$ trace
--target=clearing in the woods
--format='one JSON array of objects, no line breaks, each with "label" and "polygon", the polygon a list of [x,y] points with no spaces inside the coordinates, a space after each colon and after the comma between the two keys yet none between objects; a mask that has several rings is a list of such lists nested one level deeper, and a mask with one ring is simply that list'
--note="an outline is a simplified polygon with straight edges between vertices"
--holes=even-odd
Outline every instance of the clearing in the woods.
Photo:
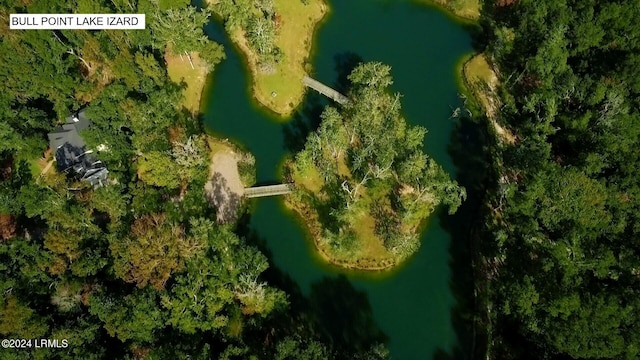
[{"label": "clearing in the woods", "polygon": [[172,81],[179,84],[183,83],[187,86],[183,91],[183,107],[193,114],[197,114],[200,109],[200,104],[203,90],[206,82],[209,69],[206,63],[200,59],[198,53],[189,53],[190,57],[186,54],[174,55],[168,49],[165,55],[165,59],[167,66],[168,75]]},{"label": "clearing in the woods", "polygon": [[499,81],[498,77],[484,54],[477,54],[465,63],[463,70],[464,78],[467,86],[472,92],[475,98],[481,103],[488,118],[491,122],[498,136],[507,143],[514,144],[517,140],[514,134],[508,129],[501,125],[498,120],[498,115],[500,107],[500,101],[497,92]]},{"label": "clearing in the woods", "polygon": [[480,0],[425,0],[423,1],[436,4],[445,8],[458,17],[465,19],[474,21],[479,19],[480,15],[481,5]]}]

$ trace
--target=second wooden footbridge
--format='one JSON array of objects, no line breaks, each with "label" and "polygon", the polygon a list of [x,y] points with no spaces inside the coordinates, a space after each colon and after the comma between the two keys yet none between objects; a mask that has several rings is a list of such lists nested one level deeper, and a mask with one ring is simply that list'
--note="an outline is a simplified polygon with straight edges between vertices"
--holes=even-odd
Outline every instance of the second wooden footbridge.
[{"label": "second wooden footbridge", "polygon": [[285,183],[287,184],[282,184],[262,186],[258,186],[244,189],[244,196],[248,198],[252,198],[272,196],[283,195],[291,193],[294,189],[294,185],[290,183]]},{"label": "second wooden footbridge", "polygon": [[307,76],[303,77],[303,83],[304,85],[317,91],[323,95],[337,102],[342,105],[348,104],[349,100],[346,96],[326,85],[318,81]]}]

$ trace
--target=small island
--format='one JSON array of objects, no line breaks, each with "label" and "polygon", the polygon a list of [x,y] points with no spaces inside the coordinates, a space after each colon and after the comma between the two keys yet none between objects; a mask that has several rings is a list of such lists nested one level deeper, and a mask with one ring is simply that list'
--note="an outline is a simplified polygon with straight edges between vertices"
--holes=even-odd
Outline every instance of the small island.
[{"label": "small island", "polygon": [[347,268],[369,270],[388,269],[398,264],[415,252],[419,247],[420,226],[439,204],[446,205],[453,214],[466,196],[465,191],[431,158],[423,152],[423,140],[427,130],[422,127],[409,125],[401,114],[401,95],[390,93],[389,88],[393,83],[390,66],[375,61],[357,66],[348,77],[351,85],[348,95],[349,101],[339,107],[327,106],[322,113],[319,128],[308,136],[305,146],[287,166],[288,175],[296,185],[296,189],[288,199],[288,205],[303,218],[320,253],[328,262]]}]

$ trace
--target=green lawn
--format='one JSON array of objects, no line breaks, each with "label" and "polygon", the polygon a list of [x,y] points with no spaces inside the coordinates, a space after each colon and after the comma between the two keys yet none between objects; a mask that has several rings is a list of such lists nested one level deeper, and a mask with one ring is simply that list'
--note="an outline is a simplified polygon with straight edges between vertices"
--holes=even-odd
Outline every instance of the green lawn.
[{"label": "green lawn", "polygon": [[500,103],[497,93],[497,89],[499,85],[498,77],[487,60],[484,54],[478,54],[465,63],[463,70],[466,85],[470,90],[475,98],[480,102],[487,116],[493,125],[497,135],[504,141],[510,144],[514,144],[517,140],[516,136],[507,128],[500,124],[498,118]]},{"label": "green lawn", "polygon": [[[312,235],[321,255],[329,262],[349,268],[367,269],[371,270],[388,268],[402,260],[386,249],[381,238],[375,234],[375,227],[376,221],[369,210],[369,205],[373,200],[370,193],[363,189],[360,201],[353,209],[355,219],[350,226],[357,236],[357,250],[354,254],[339,253],[324,241],[319,241],[322,236],[321,232],[312,231]],[[317,198],[323,198],[321,190],[325,183],[316,168],[312,167],[303,173],[292,171],[294,182],[309,191]],[[304,212],[299,212],[311,229],[321,229],[323,225],[319,221],[316,211],[311,204],[294,203],[289,200],[292,208],[297,210],[306,209],[313,212],[313,216],[305,217]],[[341,161],[338,167],[341,175],[350,176],[346,165]]]},{"label": "green lawn", "polygon": [[488,62],[484,54],[478,54],[472,58],[465,64],[464,69],[464,74],[467,81],[474,83],[479,81],[484,83],[493,87],[497,84],[497,79],[496,75],[491,67]]},{"label": "green lawn", "polygon": [[436,4],[445,7],[455,15],[461,18],[472,20],[476,20],[479,19],[480,15],[481,4],[480,0],[422,0],[422,1]]},{"label": "green lawn", "polygon": [[167,64],[167,69],[169,77],[173,82],[178,83],[184,82],[187,86],[183,91],[184,96],[182,105],[193,114],[197,114],[199,112],[201,98],[204,86],[207,79],[208,70],[206,66],[200,59],[198,53],[191,53],[191,58],[193,65],[193,69],[186,55],[182,54],[182,58],[178,55],[173,55],[168,50],[164,57]]}]

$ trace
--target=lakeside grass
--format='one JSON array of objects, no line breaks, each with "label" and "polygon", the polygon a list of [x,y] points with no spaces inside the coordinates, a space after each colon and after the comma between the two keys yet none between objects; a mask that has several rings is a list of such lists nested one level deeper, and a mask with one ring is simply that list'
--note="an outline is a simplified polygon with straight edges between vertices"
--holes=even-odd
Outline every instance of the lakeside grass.
[{"label": "lakeside grass", "polygon": [[467,81],[474,83],[480,81],[488,85],[493,88],[497,85],[497,77],[495,73],[489,64],[484,54],[477,54],[470,59],[466,62],[463,70]]},{"label": "lakeside grass", "polygon": [[385,247],[382,239],[375,234],[375,229],[376,221],[372,215],[368,212],[364,211],[357,216],[352,228],[357,235],[358,243],[360,265],[367,268],[367,266],[372,267],[379,266],[384,263],[395,264],[400,261],[400,258],[388,251]]},{"label": "lakeside grass", "polygon": [[193,69],[189,60],[185,54],[179,55],[174,55],[168,49],[165,55],[165,59],[169,78],[174,82],[179,84],[183,83],[187,86],[183,90],[182,106],[195,116],[200,110],[200,104],[205,84],[207,80],[208,70],[207,64],[201,60],[198,53],[190,53],[193,65]]},{"label": "lakeside grass", "polygon": [[275,113],[284,117],[290,115],[297,106],[301,103],[304,96],[305,90],[302,80],[309,70],[307,61],[311,51],[312,40],[316,26],[322,19],[327,11],[327,7],[323,0],[310,0],[306,6],[299,0],[274,0],[275,7],[279,24],[275,42],[283,54],[282,60],[277,64],[273,73],[267,74],[258,70],[258,58],[254,51],[250,48],[242,30],[238,29],[229,35],[232,40],[245,56],[252,75],[252,86],[253,94],[257,101]]},{"label": "lakeside grass", "polygon": [[231,152],[235,150],[235,149],[231,144],[224,140],[216,137],[212,135],[207,135],[206,139],[209,149],[209,157],[212,158],[217,152],[227,151]]},{"label": "lakeside grass", "polygon": [[360,216],[358,219],[358,224],[353,228],[357,235],[358,241],[357,246],[359,250],[355,256],[346,256],[338,254],[326,243],[322,236],[322,226],[318,218],[317,212],[305,203],[292,201],[287,199],[285,203],[286,208],[296,215],[308,233],[320,258],[325,262],[343,269],[363,271],[385,271],[396,268],[406,258],[400,258],[387,251],[379,238],[373,233],[375,224],[375,220],[370,215]]},{"label": "lakeside grass", "polygon": [[480,0],[419,0],[422,2],[436,5],[445,9],[454,15],[458,17],[466,20],[477,21],[480,17],[480,13],[482,5]]},{"label": "lakeside grass", "polygon": [[489,62],[485,54],[477,54],[465,62],[462,69],[462,73],[464,81],[464,85],[470,93],[480,104],[487,117],[493,126],[496,133],[502,141],[511,144],[517,143],[517,138],[511,131],[500,124],[498,120],[498,116],[500,107],[500,101],[497,92],[499,84],[498,76]]}]

